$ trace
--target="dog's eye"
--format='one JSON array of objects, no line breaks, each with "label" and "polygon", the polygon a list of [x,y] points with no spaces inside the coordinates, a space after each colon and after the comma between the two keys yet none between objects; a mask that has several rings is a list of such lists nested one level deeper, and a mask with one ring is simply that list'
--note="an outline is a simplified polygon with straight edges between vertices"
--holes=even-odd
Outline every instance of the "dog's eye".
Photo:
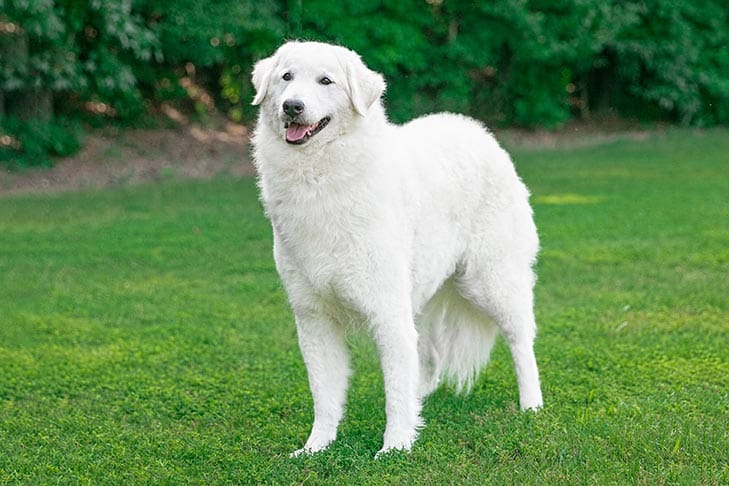
[{"label": "dog's eye", "polygon": [[282,79],[285,81],[290,81],[293,79],[293,75],[289,72],[285,72],[287,73],[283,74]]},{"label": "dog's eye", "polygon": [[322,77],[319,81],[320,84],[324,85],[328,85],[333,84],[333,82],[330,78],[326,77]]}]

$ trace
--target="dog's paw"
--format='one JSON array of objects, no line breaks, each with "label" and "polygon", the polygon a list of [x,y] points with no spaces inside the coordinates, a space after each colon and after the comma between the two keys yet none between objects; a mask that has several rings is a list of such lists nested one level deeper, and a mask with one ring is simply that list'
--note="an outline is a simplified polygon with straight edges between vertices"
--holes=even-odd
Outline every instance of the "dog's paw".
[{"label": "dog's paw", "polygon": [[540,404],[533,404],[535,405],[522,406],[520,407],[522,412],[530,412],[535,413],[542,409],[544,405]]},{"label": "dog's paw", "polygon": [[412,446],[412,442],[409,444],[403,444],[391,446],[385,446],[381,449],[375,454],[375,459],[380,459],[390,454],[394,454],[400,452],[405,453],[409,453]]},{"label": "dog's paw", "polygon": [[539,410],[543,407],[543,401],[541,395],[538,395],[533,397],[529,397],[520,400],[520,407],[522,411],[528,411],[535,412]]},{"label": "dog's paw", "polygon": [[400,430],[394,433],[388,431],[385,435],[384,444],[382,448],[376,453],[375,458],[377,459],[389,453],[398,451],[405,452],[410,452],[413,444],[417,438],[418,434],[418,429],[416,428],[406,430]]},{"label": "dog's paw", "polygon": [[295,458],[305,454],[307,454],[307,453],[306,449],[302,448],[289,453],[289,458]]},{"label": "dog's paw", "polygon": [[294,458],[305,455],[310,455],[314,453],[314,452],[305,448],[300,448],[289,454],[289,458]]},{"label": "dog's paw", "polygon": [[311,455],[324,450],[333,442],[334,438],[329,438],[321,440],[314,440],[313,441],[311,437],[304,446],[304,447],[293,452],[288,457],[293,458],[303,455]]},{"label": "dog's paw", "polygon": [[302,456],[311,455],[324,450],[327,448],[327,445],[319,448],[312,448],[306,446],[291,453],[289,455],[290,458],[294,458]]}]

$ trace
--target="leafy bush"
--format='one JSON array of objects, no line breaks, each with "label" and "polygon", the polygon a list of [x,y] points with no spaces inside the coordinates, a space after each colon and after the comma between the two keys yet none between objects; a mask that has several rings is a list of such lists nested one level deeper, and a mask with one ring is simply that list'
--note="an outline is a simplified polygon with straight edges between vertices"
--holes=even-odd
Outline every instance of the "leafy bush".
[{"label": "leafy bush", "polygon": [[[169,99],[189,97],[196,101],[202,89],[230,116],[237,121],[252,118],[249,101],[252,97],[252,89],[248,77],[254,59],[264,56],[283,38],[285,27],[278,3],[240,0],[221,0],[214,2],[202,2],[198,0],[181,0],[173,2],[160,2],[149,0],[137,1],[138,10],[148,21],[159,41],[165,62],[140,67],[145,73],[144,80],[156,96]],[[205,109],[198,103],[197,110]],[[184,79],[184,86],[179,83]]]},{"label": "leafy bush", "polygon": [[156,36],[145,24],[143,19],[133,11],[131,1],[109,2],[98,0],[79,2],[72,0],[17,0],[4,2],[0,0],[5,16],[17,26],[11,35],[0,36],[0,42],[8,55],[0,68],[0,91],[9,92],[31,89],[45,89],[58,93],[70,92],[81,100],[94,100],[107,103],[122,116],[130,116],[144,109],[135,71],[140,64],[161,60],[162,56]]},{"label": "leafy bush", "polygon": [[52,93],[56,113],[71,114],[90,109],[105,117],[132,120],[157,101],[176,100],[199,112],[221,110],[237,122],[252,120],[250,69],[255,60],[271,53],[285,38],[315,39],[336,42],[353,48],[388,79],[387,104],[395,122],[437,110],[460,111],[497,125],[557,126],[573,118],[585,118],[601,112],[694,125],[729,124],[729,13],[724,0],[495,0],[491,2],[447,0],[343,0],[335,5],[328,1],[181,0],[173,2],[122,0],[116,2],[63,0],[0,0],[0,118],[3,94],[11,116],[45,119],[40,112],[14,113],[24,92]]},{"label": "leafy bush", "polygon": [[66,119],[60,119],[53,121],[22,121],[12,117],[4,120],[0,127],[0,161],[12,169],[36,166],[51,166],[49,155],[56,156],[67,156],[76,152],[80,147],[79,127],[77,123]]},{"label": "leafy bush", "polygon": [[327,8],[328,1],[310,0],[301,8],[288,10],[294,36],[340,42],[359,51],[374,68],[384,73],[390,82],[388,101],[394,119],[403,120],[417,114],[444,109],[465,112],[492,123],[529,126],[556,126],[572,118],[609,110],[646,119],[666,119],[685,124],[729,123],[729,51],[729,12],[720,0],[707,0],[698,3],[686,0],[631,2],[592,0],[498,0],[486,2],[428,0],[427,5],[415,0],[384,4],[376,0],[342,2],[337,9]]},{"label": "leafy bush", "polygon": [[612,55],[613,64],[611,68],[619,73],[626,89],[621,108],[628,112],[631,100],[639,101],[638,107],[646,110],[655,109],[667,115],[673,120],[685,125],[690,124],[710,125],[729,122],[729,32],[729,9],[724,1],[678,1],[646,0],[634,9],[638,18],[624,29],[613,42],[605,47],[605,51]]}]

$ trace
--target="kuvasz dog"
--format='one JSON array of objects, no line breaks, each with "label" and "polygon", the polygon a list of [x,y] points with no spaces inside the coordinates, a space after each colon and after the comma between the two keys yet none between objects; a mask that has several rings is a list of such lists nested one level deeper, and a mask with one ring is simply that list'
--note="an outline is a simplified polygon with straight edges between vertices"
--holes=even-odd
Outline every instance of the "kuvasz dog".
[{"label": "kuvasz dog", "polygon": [[400,126],[388,122],[380,99],[386,87],[382,76],[368,68],[356,53],[343,47],[314,42],[289,42],[255,65],[251,79],[256,91],[253,105],[261,105],[253,143],[262,201],[273,228],[275,262],[294,313],[300,348],[306,366],[314,405],[314,424],[304,447],[292,454],[321,452],[336,438],[338,425],[344,414],[350,366],[345,336],[349,327],[365,327],[376,342],[384,378],[386,402],[386,425],[381,452],[410,449],[422,426],[421,403],[443,381],[452,382],[458,390],[467,390],[486,363],[498,331],[504,335],[514,359],[521,409],[537,409],[543,404],[533,345],[536,329],[533,307],[534,265],[538,249],[538,238],[526,189],[507,154],[481,124],[467,117],[447,113],[422,117]]}]

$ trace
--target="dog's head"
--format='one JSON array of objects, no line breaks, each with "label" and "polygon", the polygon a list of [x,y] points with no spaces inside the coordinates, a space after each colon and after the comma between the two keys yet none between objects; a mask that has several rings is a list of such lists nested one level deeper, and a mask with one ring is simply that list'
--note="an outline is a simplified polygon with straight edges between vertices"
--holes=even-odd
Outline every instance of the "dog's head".
[{"label": "dog's head", "polygon": [[365,117],[384,92],[386,83],[381,75],[367,68],[358,55],[352,51],[343,47],[315,42],[288,42],[279,48],[272,56],[259,61],[254,67],[252,81],[256,91],[252,105],[262,105],[261,118],[271,129],[280,131],[282,138],[289,144],[300,145],[310,142],[332,140],[337,134],[343,133],[354,117]]}]

